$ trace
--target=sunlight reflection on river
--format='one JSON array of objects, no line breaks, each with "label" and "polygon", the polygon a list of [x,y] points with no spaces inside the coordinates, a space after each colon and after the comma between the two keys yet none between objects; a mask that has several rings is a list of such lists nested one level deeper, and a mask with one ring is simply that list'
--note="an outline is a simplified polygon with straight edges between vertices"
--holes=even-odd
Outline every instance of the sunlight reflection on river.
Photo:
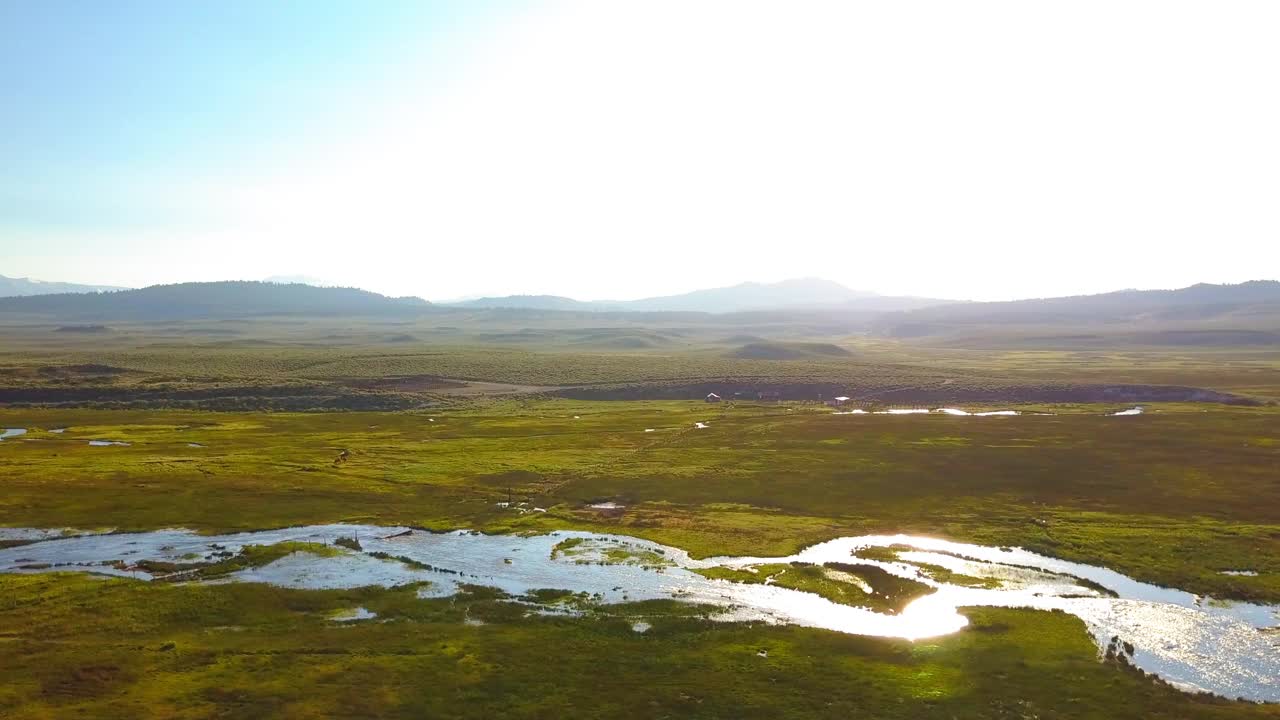
[{"label": "sunlight reflection on river", "polygon": [[[185,530],[56,538],[40,531],[0,528],[0,539],[40,539],[37,543],[0,550],[0,572],[76,570],[146,579],[152,576],[135,565],[142,559],[176,563],[193,556],[216,559],[215,552],[236,553],[245,545],[299,541],[331,544],[340,536],[357,536],[364,550],[325,558],[298,552],[261,567],[236,571],[222,582],[262,582],[297,588],[346,588],[371,585],[390,586],[430,582],[418,592],[423,597],[451,596],[462,583],[495,587],[517,597],[539,588],[566,589],[591,595],[601,604],[667,598],[720,607],[719,619],[794,624],[849,633],[915,640],[957,632],[969,622],[958,609],[971,606],[1020,607],[1067,612],[1082,619],[1101,648],[1115,635],[1136,645],[1133,663],[1182,687],[1259,700],[1280,701],[1280,656],[1273,636],[1259,630],[1277,625],[1277,606],[1209,602],[1193,594],[1139,582],[1112,570],[1047,557],[1016,548],[995,548],[906,535],[846,537],[820,543],[788,557],[719,557],[696,560],[680,549],[630,537],[565,531],[530,537],[479,534],[466,531],[439,533],[373,526],[327,525],[205,537]],[[742,583],[704,577],[693,570],[717,567],[744,569],[779,563],[854,563],[873,566],[935,588],[933,593],[912,601],[897,615],[837,603],[820,596],[771,584]],[[995,587],[972,587],[939,582],[918,566],[923,563],[989,582]],[[899,546],[895,561],[857,557],[865,548]],[[407,558],[421,566],[372,557],[372,552]],[[572,551],[559,550],[564,541],[572,541]]]}]

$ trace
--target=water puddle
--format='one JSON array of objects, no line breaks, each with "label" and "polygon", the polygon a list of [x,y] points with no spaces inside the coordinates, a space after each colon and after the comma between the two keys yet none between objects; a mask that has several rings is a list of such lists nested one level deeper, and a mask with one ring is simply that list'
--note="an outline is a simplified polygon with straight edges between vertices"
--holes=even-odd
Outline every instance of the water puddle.
[{"label": "water puddle", "polygon": [[1259,573],[1253,570],[1225,570],[1220,572],[1221,575],[1233,576],[1256,577]]},{"label": "water puddle", "polygon": [[203,448],[207,446],[199,443],[192,442],[187,443],[187,447],[192,448]]},{"label": "water puddle", "polygon": [[110,446],[130,446],[130,443],[121,441],[101,440],[89,440],[88,443],[91,446],[101,447]]},{"label": "water puddle", "polygon": [[[838,415],[857,415],[870,414],[893,415],[942,414],[953,416],[978,417],[1005,416],[1015,416],[1022,415],[1022,411],[1012,410],[1001,410],[972,412],[953,407],[931,409],[922,408],[892,409],[871,413],[862,409],[856,409],[845,411],[838,411],[831,414]],[[1030,413],[1037,415],[1047,415],[1052,413]]]},{"label": "water puddle", "polygon": [[19,436],[27,433],[27,429],[23,428],[12,428],[8,429],[4,429],[0,434],[0,442],[6,438]]},{"label": "water puddle", "polygon": [[701,422],[695,422],[695,428],[698,429],[704,429],[708,427],[709,426],[705,423]]},{"label": "water puddle", "polygon": [[1140,406],[1112,413],[1110,413],[1110,416],[1134,416],[1143,414],[1144,408]]},{"label": "water puddle", "polygon": [[611,501],[598,503],[589,504],[587,508],[599,510],[614,510],[623,509],[627,506]]},{"label": "water puddle", "polygon": [[358,607],[353,609],[336,614],[330,618],[336,622],[350,622],[364,620],[375,619],[377,614],[362,607]]},{"label": "water puddle", "polygon": [[[430,583],[419,588],[420,597],[448,597],[464,584],[496,587],[517,598],[557,588],[583,594],[599,604],[670,598],[719,607],[717,619],[795,624],[841,632],[915,640],[956,632],[968,624],[958,607],[1019,607],[1063,611],[1082,618],[1101,650],[1116,636],[1134,646],[1133,664],[1180,687],[1253,700],[1280,702],[1280,635],[1263,630],[1280,624],[1280,606],[1218,602],[1178,590],[1145,584],[1109,569],[1058,560],[1015,548],[994,548],[905,535],[846,537],[815,545],[787,557],[718,557],[695,561],[680,549],[632,537],[565,531],[530,537],[491,535],[462,531],[436,534],[402,527],[323,525],[217,536],[172,529],[145,533],[57,537],[62,531],[8,529],[1,534],[38,540],[32,544],[0,549],[0,572],[81,571],[151,580],[156,563],[183,563],[195,556],[212,560],[238,553],[246,544],[267,545],[292,541],[331,545],[340,537],[357,537],[361,551],[344,550],[330,558],[298,551],[262,566],[238,570],[217,582],[262,582],[290,588],[343,588]],[[846,583],[854,593],[878,581],[856,568],[871,566],[884,574],[924,584],[934,592],[912,600],[895,614],[843,604],[777,584],[708,578],[695,571],[760,574],[758,566],[809,563],[829,582]]]}]

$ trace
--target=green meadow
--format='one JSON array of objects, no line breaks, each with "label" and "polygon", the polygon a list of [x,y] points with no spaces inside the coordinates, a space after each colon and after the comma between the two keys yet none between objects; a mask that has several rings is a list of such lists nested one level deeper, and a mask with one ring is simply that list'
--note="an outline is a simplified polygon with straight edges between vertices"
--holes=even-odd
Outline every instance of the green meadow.
[{"label": "green meadow", "polygon": [[[637,603],[575,618],[538,616],[482,588],[440,600],[420,600],[412,588],[302,591],[247,584],[214,585],[153,583],[52,574],[0,576],[0,712],[5,718],[122,717],[147,718],[549,718],[572,717],[814,718],[1276,718],[1280,708],[1181,693],[1115,661],[1102,661],[1079,620],[1060,613],[991,609],[969,610],[970,627],[956,635],[916,642],[877,639],[794,627],[719,623],[706,620],[692,607],[672,602]],[[340,614],[358,606],[377,614],[375,619],[339,623]],[[638,618],[650,626],[643,634],[632,629]]]},{"label": "green meadow", "polygon": [[[906,532],[995,545],[1017,545],[1058,557],[1104,565],[1137,578],[1229,600],[1280,601],[1280,409],[1203,404],[1157,404],[1140,416],[1109,417],[1126,404],[1020,405],[1021,417],[841,415],[815,402],[580,401],[521,395],[472,399],[410,412],[306,413],[64,407],[5,408],[0,425],[29,431],[0,442],[0,526],[134,531],[183,526],[207,533],[347,521],[508,534],[578,528],[647,538],[687,549],[694,555],[780,555],[841,535]],[[670,602],[596,606],[548,589],[520,601],[477,587],[449,599],[418,599],[413,587],[308,592],[261,585],[115,579],[51,573],[0,576],[0,717],[312,718],[331,717],[1039,717],[1279,717],[1280,708],[1183,693],[1100,653],[1078,619],[1058,613],[986,608],[966,610],[971,625],[955,635],[913,642],[853,636],[813,629],[710,621],[701,607]],[[774,583],[894,613],[922,590],[905,581],[875,599],[857,589],[860,579],[881,588],[886,579],[853,558],[849,564],[765,566],[731,580]],[[294,551],[332,553],[334,548],[284,545],[256,548],[200,571],[205,580]],[[571,603],[581,617],[532,615],[529,603]],[[358,607],[377,617],[346,622],[340,618]]]},{"label": "green meadow", "polygon": [[[1274,478],[1280,452],[1280,414],[1275,409],[1188,405],[1156,406],[1141,416],[1109,417],[1105,406],[1041,407],[1058,415],[1003,417],[837,415],[816,404],[591,403],[557,400],[493,401],[464,409],[416,413],[211,413],[166,411],[12,410],[0,414],[0,425],[31,430],[0,445],[0,523],[12,526],[145,529],[179,526],[210,532],[341,521],[506,532],[578,528],[631,534],[682,547],[696,555],[785,554],[811,543],[846,534],[910,532],[997,545],[1017,545],[1055,556],[1109,566],[1140,579],[1226,598],[1280,601],[1280,489]],[[511,498],[548,510],[521,514],[498,505]],[[587,505],[609,500],[626,508],[596,511]],[[128,442],[128,446],[89,446],[90,439]],[[1256,569],[1258,576],[1221,575],[1232,569]]]}]

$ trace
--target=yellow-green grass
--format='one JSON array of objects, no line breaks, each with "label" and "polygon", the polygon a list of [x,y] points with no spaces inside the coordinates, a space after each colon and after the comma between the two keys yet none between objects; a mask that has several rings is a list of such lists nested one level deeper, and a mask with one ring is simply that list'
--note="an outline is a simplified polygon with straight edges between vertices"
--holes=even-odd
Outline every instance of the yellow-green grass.
[{"label": "yellow-green grass", "polygon": [[1202,387],[1280,402],[1280,353],[1266,347],[1147,347],[1122,345],[1110,348],[1047,349],[1043,347],[974,349],[928,346],[882,339],[860,338],[848,345],[862,362],[896,364],[932,370],[949,370],[961,375],[992,375],[1020,381],[1090,383],[1129,383]]},{"label": "yellow-green grass", "polygon": [[[420,600],[413,588],[330,591],[286,590],[258,584],[179,585],[56,574],[0,577],[0,715],[6,718],[315,718],[342,717],[424,718],[687,717],[834,718],[1280,718],[1280,708],[1185,694],[1100,658],[1081,621],[1061,613],[994,609],[969,609],[970,628],[949,637],[911,642],[854,636],[796,627],[718,623],[700,618],[691,607],[664,601],[605,608],[574,618],[538,616],[490,591],[476,590],[451,599]],[[373,619],[339,624],[333,617],[360,606],[378,615]],[[640,618],[652,627],[642,634],[631,628]]]},{"label": "yellow-green grass", "polygon": [[826,563],[820,566],[807,563],[765,563],[757,566],[740,568],[716,567],[694,571],[707,577],[753,584],[770,584],[816,594],[837,603],[867,608],[881,612],[893,614],[900,612],[915,599],[931,593],[933,589],[923,583],[893,575],[876,566],[854,563]]},{"label": "yellow-green grass", "polygon": [[832,347],[849,349],[849,356],[810,356],[789,360],[733,358],[725,355],[721,329],[702,329],[679,344],[641,352],[607,352],[560,344],[525,346],[423,342],[400,345],[336,342],[328,338],[340,328],[299,324],[304,334],[295,338],[293,325],[268,323],[250,330],[269,338],[284,332],[288,339],[279,342],[254,336],[212,340],[148,326],[102,338],[59,338],[63,343],[48,342],[49,328],[0,328],[6,343],[0,354],[0,402],[61,403],[108,407],[121,403],[152,407],[228,409],[394,409],[418,406],[426,402],[462,402],[436,381],[440,378],[512,384],[519,391],[573,387],[614,397],[631,397],[637,391],[688,396],[708,383],[736,388],[767,384],[795,397],[816,398],[818,393],[891,398],[893,392],[1030,401],[1081,384],[1174,385],[1209,388],[1264,401],[1280,400],[1280,363],[1273,352],[1251,348],[1125,348],[1106,350],[970,350],[930,347],[863,337],[823,337]]},{"label": "yellow-green grass", "polygon": [[[1136,417],[1105,418],[1099,406],[1051,417],[837,416],[805,406],[532,401],[495,403],[470,410],[432,413],[250,414],[161,411],[13,410],[0,413],[0,426],[31,428],[29,435],[0,442],[0,524],[14,526],[141,529],[180,526],[211,532],[342,521],[509,532],[575,528],[624,533],[671,543],[701,556],[723,554],[779,555],[843,534],[910,532],[999,545],[1019,545],[1069,559],[1104,564],[1142,579],[1226,597],[1280,600],[1280,487],[1274,480],[1280,454],[1280,414],[1275,410],[1173,406]],[[510,497],[549,510],[525,514],[497,505]],[[608,499],[627,506],[621,511],[593,510],[586,505]],[[89,447],[89,438],[129,441],[129,447]],[[1258,576],[1226,576],[1221,570],[1256,570]]]}]

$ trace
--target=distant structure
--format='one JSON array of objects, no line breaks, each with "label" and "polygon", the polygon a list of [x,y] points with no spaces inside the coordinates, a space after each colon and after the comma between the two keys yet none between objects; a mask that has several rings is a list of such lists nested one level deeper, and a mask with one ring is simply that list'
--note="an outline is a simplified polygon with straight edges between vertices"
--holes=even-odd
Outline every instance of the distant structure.
[{"label": "distant structure", "polygon": [[776,391],[759,391],[757,394],[758,400],[765,401],[780,401],[780,392]]},{"label": "distant structure", "polygon": [[828,400],[826,404],[833,407],[837,407],[842,406],[850,400],[850,398],[846,396],[839,396]]},{"label": "distant structure", "polygon": [[721,401],[721,397],[716,393],[712,392],[707,394],[705,398],[705,402],[710,403],[716,403]]}]

